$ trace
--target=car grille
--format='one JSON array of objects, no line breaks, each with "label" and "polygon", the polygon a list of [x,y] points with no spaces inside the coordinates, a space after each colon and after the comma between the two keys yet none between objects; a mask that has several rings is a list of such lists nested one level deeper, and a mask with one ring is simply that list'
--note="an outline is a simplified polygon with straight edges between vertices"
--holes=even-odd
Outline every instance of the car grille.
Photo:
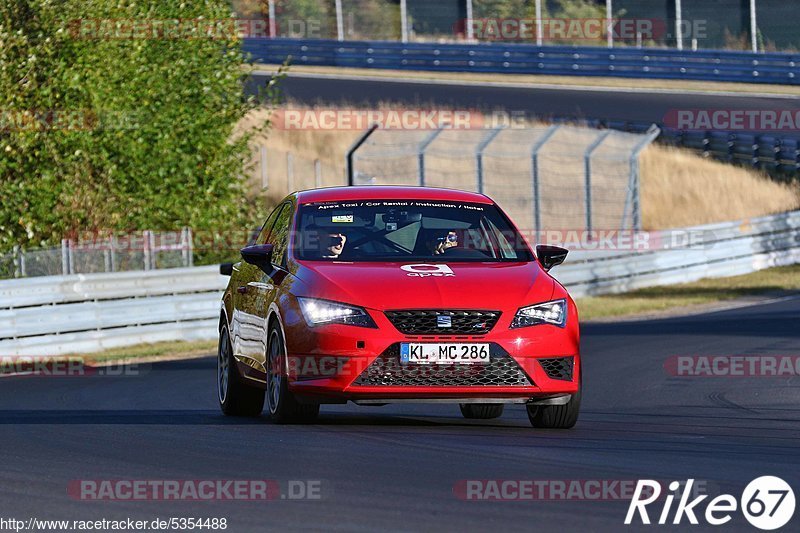
[{"label": "car grille", "polygon": [[431,364],[401,363],[399,344],[394,344],[372,362],[353,383],[354,385],[371,386],[532,386],[533,382],[525,373],[515,360],[496,344],[490,344],[490,362],[486,364]]},{"label": "car grille", "polygon": [[558,357],[560,358],[539,359],[539,363],[543,368],[548,376],[552,379],[571,381],[573,374],[573,357]]},{"label": "car grille", "polygon": [[[386,316],[401,333],[411,335],[481,335],[488,333],[496,324],[501,314],[499,311],[468,310],[398,310],[385,312]],[[439,317],[449,317],[450,326],[441,326]]]}]

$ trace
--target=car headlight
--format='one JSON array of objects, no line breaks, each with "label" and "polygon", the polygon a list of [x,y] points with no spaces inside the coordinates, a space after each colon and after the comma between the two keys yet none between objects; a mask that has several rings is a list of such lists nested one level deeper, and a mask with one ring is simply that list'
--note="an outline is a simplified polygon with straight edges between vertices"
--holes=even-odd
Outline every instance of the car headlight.
[{"label": "car headlight", "polygon": [[566,324],[567,312],[567,305],[566,298],[520,308],[517,312],[511,324],[510,328],[517,328],[537,325],[542,324],[552,324],[563,328]]},{"label": "car headlight", "polygon": [[304,318],[310,327],[327,324],[342,324],[365,327],[375,328],[377,327],[374,322],[365,309],[358,307],[331,301],[299,297],[298,299]]}]

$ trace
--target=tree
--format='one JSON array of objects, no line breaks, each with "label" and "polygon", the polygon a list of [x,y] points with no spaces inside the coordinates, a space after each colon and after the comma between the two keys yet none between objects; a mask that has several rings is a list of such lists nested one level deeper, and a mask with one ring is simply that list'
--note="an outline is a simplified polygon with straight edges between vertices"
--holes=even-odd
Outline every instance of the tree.
[{"label": "tree", "polygon": [[241,226],[246,206],[242,187],[243,167],[248,155],[248,135],[231,140],[234,124],[257,104],[254,98],[243,98],[243,57],[227,0],[206,0],[190,3],[150,1],[123,3],[112,0],[4,0],[0,7],[0,252],[18,244],[27,247],[55,244],[65,235],[94,230],[171,229],[190,226],[197,230],[221,231]]}]

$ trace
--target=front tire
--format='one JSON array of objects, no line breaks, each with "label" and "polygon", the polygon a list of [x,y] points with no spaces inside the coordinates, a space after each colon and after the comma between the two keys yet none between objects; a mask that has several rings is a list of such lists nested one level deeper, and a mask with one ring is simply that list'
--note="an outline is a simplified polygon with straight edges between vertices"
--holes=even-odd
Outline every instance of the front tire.
[{"label": "front tire", "polygon": [[527,408],[528,417],[532,426],[537,428],[560,429],[570,429],[575,425],[578,419],[580,408],[582,384],[579,381],[579,387],[576,393],[573,394],[569,402],[563,405],[528,405]]},{"label": "front tire", "polygon": [[267,402],[271,419],[276,423],[282,424],[313,421],[317,417],[320,408],[319,404],[304,404],[297,401],[293,394],[289,391],[288,378],[283,369],[287,357],[282,334],[278,326],[274,323],[270,328],[267,352]]},{"label": "front tire", "polygon": [[233,353],[227,325],[224,325],[220,332],[218,348],[217,371],[218,398],[220,407],[224,414],[230,416],[242,416],[255,417],[260,415],[263,409],[265,397],[264,390],[246,384],[239,373]]},{"label": "front tire", "polygon": [[463,417],[469,419],[492,419],[500,417],[504,410],[504,404],[459,404],[459,405]]}]

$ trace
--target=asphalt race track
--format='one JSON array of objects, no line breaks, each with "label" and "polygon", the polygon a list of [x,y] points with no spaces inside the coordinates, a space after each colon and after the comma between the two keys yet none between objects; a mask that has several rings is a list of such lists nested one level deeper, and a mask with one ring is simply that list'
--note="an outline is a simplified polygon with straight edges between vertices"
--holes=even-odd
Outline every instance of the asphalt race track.
[{"label": "asphalt race track", "polygon": [[[585,395],[581,419],[573,431],[533,430],[520,406],[510,407],[498,421],[465,421],[453,405],[325,406],[318,424],[307,426],[275,426],[263,418],[256,420],[227,419],[217,410],[214,358],[143,366],[141,375],[121,377],[4,377],[0,389],[0,449],[5,462],[0,474],[0,499],[7,516],[81,520],[109,518],[227,517],[230,531],[300,529],[362,531],[398,530],[607,531],[643,530],[648,528],[622,526],[628,501],[466,501],[453,495],[459,480],[635,480],[641,478],[668,480],[703,479],[709,493],[728,492],[738,498],[749,480],[767,474],[782,476],[791,486],[800,487],[800,381],[796,378],[691,378],[669,376],[663,365],[671,355],[800,355],[800,298],[704,315],[637,322],[584,325]],[[284,485],[291,480],[321,480],[322,499],[308,501],[126,502],[85,502],[67,496],[68,482],[79,479],[274,479]],[[722,530],[755,531],[739,513]],[[798,513],[785,530],[797,530]]]},{"label": "asphalt race track", "polygon": [[[651,91],[640,89],[633,91],[592,89],[527,87],[471,84],[423,83],[406,80],[319,77],[304,74],[288,76],[280,85],[284,96],[294,102],[309,105],[366,105],[375,106],[381,103],[401,103],[407,106],[438,106],[466,109],[503,110],[509,113],[522,113],[527,116],[583,118],[661,122],[670,110],[722,109],[731,110],[800,110],[800,98],[783,96],[701,94]],[[266,74],[254,75],[248,89],[251,94],[257,85],[263,86],[269,79]]]}]

